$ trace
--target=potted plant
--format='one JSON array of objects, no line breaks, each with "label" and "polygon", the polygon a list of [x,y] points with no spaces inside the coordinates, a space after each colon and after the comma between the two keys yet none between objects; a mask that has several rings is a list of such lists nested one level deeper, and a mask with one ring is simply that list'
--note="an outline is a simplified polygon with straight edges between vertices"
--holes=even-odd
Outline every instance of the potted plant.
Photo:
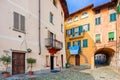
[{"label": "potted plant", "polygon": [[2,75],[5,77],[9,77],[10,75],[11,74],[7,71],[8,67],[8,66],[11,62],[11,57],[9,56],[3,56],[0,58],[3,63],[5,66],[6,70],[2,72]]},{"label": "potted plant", "polygon": [[32,70],[33,64],[36,63],[36,59],[32,58],[27,58],[27,63],[31,65],[30,66],[31,70],[29,71],[29,75],[33,75],[34,73]]}]

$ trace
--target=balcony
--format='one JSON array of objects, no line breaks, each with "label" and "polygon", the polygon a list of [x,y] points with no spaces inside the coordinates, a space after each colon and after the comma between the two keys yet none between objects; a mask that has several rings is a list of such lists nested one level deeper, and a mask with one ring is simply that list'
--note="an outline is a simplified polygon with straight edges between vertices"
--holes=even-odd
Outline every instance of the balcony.
[{"label": "balcony", "polygon": [[73,36],[74,35],[70,35],[69,39],[71,40],[76,38],[80,38],[84,36],[84,32],[79,33],[81,34],[76,34]]},{"label": "balcony", "polygon": [[62,42],[59,41],[55,39],[47,38],[45,40],[45,45],[48,50],[49,50],[53,48],[57,51],[61,50],[62,48]]}]

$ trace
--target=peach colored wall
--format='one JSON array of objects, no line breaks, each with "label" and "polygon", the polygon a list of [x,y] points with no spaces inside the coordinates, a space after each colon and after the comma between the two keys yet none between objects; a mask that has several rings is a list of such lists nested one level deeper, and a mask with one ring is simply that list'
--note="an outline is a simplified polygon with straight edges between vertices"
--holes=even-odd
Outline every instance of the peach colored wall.
[{"label": "peach colored wall", "polygon": [[[100,43],[96,43],[96,51],[102,48],[109,48],[114,50],[115,51],[116,51],[116,21],[110,22],[110,15],[111,13],[115,13],[115,10],[114,9],[110,10],[108,10],[108,7],[104,7],[106,8],[102,8],[100,11],[100,14],[95,14],[95,19],[97,17],[101,17],[101,24],[99,25],[95,25],[95,34],[101,34],[101,42]],[[115,40],[110,42],[109,43],[108,37],[108,33],[111,32],[115,32]],[[113,63],[113,64],[110,65],[116,65],[114,64],[115,62],[114,63],[115,60],[116,53],[114,52],[114,57],[112,59],[111,63]]]}]

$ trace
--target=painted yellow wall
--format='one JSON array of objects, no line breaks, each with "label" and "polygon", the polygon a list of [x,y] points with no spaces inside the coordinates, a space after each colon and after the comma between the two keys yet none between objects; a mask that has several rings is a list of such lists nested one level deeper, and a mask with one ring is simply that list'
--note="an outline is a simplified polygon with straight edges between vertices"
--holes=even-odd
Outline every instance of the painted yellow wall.
[{"label": "painted yellow wall", "polygon": [[[77,27],[81,25],[90,24],[90,30],[86,32],[84,32],[84,36],[82,37],[76,38],[71,40],[70,38],[66,36],[66,31],[65,33],[66,47],[66,52],[67,60],[70,55],[69,49],[68,51],[67,47],[67,42],[71,42],[71,46],[72,44],[72,42],[75,41],[81,40],[82,53],[81,51],[80,54],[80,64],[87,64],[91,65],[91,59],[94,55],[94,47],[95,49],[94,44],[94,14],[92,10],[93,9],[87,9],[81,12],[79,12],[71,16],[65,20],[65,31],[69,29]],[[83,39],[88,39],[88,46],[89,47],[85,48],[82,47],[83,43]],[[88,17],[86,18],[81,19],[81,16],[83,12],[88,12]],[[75,55],[73,56],[71,56],[70,61],[71,64],[75,65]],[[70,23],[68,24],[67,22],[69,18],[72,18],[72,23]],[[78,18],[78,21],[74,21],[74,18],[77,14]]]}]

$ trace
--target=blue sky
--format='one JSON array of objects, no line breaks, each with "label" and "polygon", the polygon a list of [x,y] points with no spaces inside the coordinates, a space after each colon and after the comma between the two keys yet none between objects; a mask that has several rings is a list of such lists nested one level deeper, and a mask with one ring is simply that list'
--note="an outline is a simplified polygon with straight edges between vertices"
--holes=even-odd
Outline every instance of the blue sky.
[{"label": "blue sky", "polygon": [[111,1],[112,0],[65,0],[67,1],[68,9],[69,9],[69,13],[72,13],[88,5],[93,3],[95,7],[96,6],[97,6],[104,3]]}]

